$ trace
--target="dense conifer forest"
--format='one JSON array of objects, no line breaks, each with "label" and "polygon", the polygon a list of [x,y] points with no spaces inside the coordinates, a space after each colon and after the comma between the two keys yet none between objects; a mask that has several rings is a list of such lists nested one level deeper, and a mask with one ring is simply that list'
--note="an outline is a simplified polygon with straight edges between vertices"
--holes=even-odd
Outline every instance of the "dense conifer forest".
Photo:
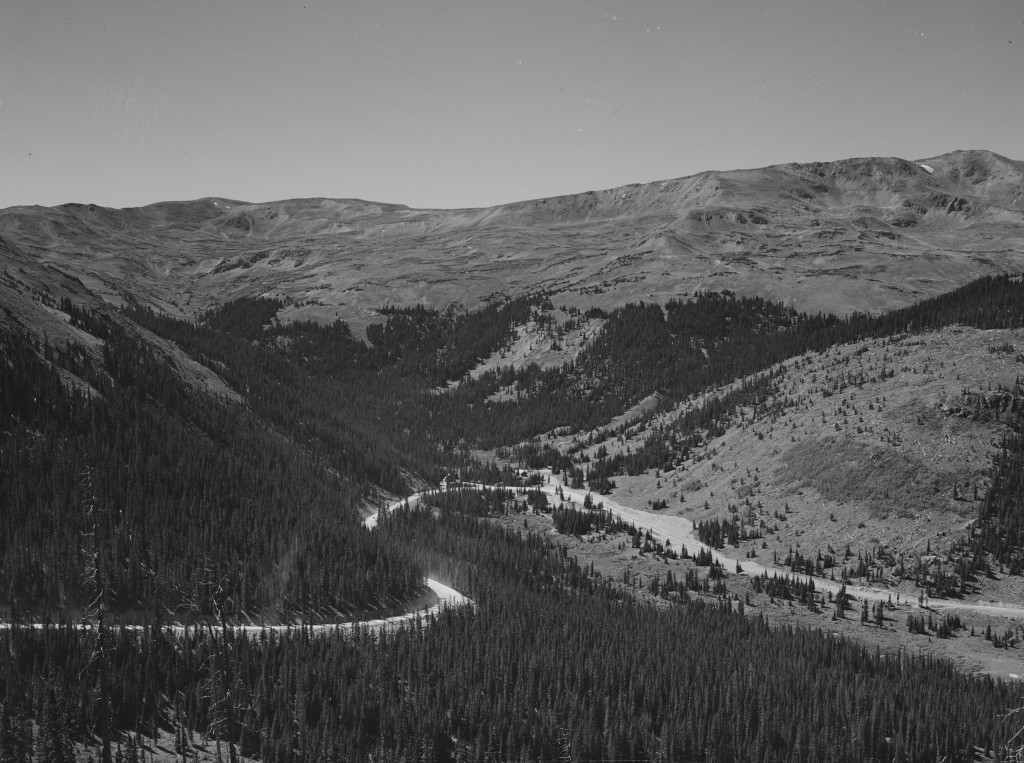
[{"label": "dense conifer forest", "polygon": [[198,626],[174,636],[155,623],[144,631],[15,628],[1,633],[0,688],[6,698],[0,720],[0,747],[9,761],[27,761],[28,735],[35,732],[37,747],[60,748],[68,739],[90,737],[107,722],[97,697],[104,686],[112,725],[151,736],[154,726],[209,729],[245,754],[276,761],[418,761],[804,760],[808,761],[973,760],[976,748],[997,754],[1013,731],[1001,714],[1015,699],[1008,684],[959,674],[950,664],[900,653],[880,654],[817,632],[769,628],[761,619],[734,614],[729,601],[662,608],[635,602],[536,535],[500,529],[482,519],[444,510],[399,511],[381,524],[381,534],[399,544],[435,576],[471,594],[477,606],[451,610],[393,633],[254,635]]},{"label": "dense conifer forest", "polygon": [[[571,484],[600,493],[619,475],[676,467],[732,422],[739,407],[764,410],[776,394],[772,364],[849,341],[933,330],[954,323],[990,328],[1024,326],[1024,284],[1007,277],[983,279],[947,295],[881,316],[809,316],[763,300],[708,293],[662,306],[635,304],[600,314],[605,324],[593,342],[565,365],[469,373],[530,319],[543,325],[554,308],[544,295],[493,303],[478,311],[387,308],[361,341],[344,324],[278,323],[281,301],[264,298],[231,301],[188,323],[139,307],[87,309],[69,301],[51,305],[96,340],[93,350],[9,331],[0,337],[0,609],[12,626],[0,635],[0,760],[66,760],[71,742],[163,728],[198,730],[260,760],[580,761],[621,760],[972,760],[976,748],[996,758],[1012,733],[1000,715],[1016,701],[1006,683],[960,675],[947,663],[901,654],[880,654],[816,632],[770,628],[760,617],[736,614],[721,564],[702,579],[657,581],[662,604],[642,604],[528,529],[503,531],[488,520],[507,510],[508,491],[455,491],[427,496],[428,508],[397,510],[368,532],[359,521],[370,505],[452,476],[489,483],[520,481],[510,465],[476,460],[472,448],[512,447],[524,465],[562,470]],[[1017,389],[1003,445],[970,542],[975,570],[998,564],[1018,575],[1024,563],[1023,438]],[[474,603],[394,632],[247,634],[229,626],[252,619],[317,622],[396,608],[422,594],[427,575],[470,595]],[[590,432],[653,394],[660,401],[629,424],[743,378],[728,392],[708,397],[670,427],[652,428],[642,449],[590,461],[532,440],[546,431]],[[519,495],[568,534],[624,531],[641,547],[649,540],[599,510],[599,496],[584,510],[552,504],[540,490]],[[242,401],[216,398],[189,381],[153,337],[169,341],[220,376]],[[805,584],[764,577],[755,584],[782,598],[814,601]],[[698,531],[712,545],[734,542],[732,525],[706,523]],[[688,590],[718,593],[717,604],[668,595]],[[788,560],[793,572],[819,571],[816,559]],[[185,634],[164,627],[167,620],[191,623]]]},{"label": "dense conifer forest", "polygon": [[[101,610],[124,613],[166,608],[176,614],[209,614],[226,608],[232,618],[258,612],[274,618],[333,611],[354,612],[390,605],[422,590],[422,571],[360,526],[357,508],[363,485],[340,475],[319,456],[275,434],[239,406],[211,400],[186,389],[155,354],[114,322],[103,326],[106,343],[100,364],[85,354],[46,346],[35,349],[26,337],[10,337],[0,345],[0,407],[4,412],[0,458],[0,523],[0,603],[15,620],[21,613],[78,616]],[[56,368],[71,369],[91,386],[69,385]]]}]

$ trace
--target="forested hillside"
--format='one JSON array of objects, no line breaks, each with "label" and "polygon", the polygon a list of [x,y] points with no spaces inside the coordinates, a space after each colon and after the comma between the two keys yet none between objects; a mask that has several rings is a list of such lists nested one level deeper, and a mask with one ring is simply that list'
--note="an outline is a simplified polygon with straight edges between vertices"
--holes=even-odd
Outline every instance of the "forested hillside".
[{"label": "forested hillside", "polygon": [[[597,428],[653,392],[664,407],[748,375],[753,380],[696,408],[668,428],[653,429],[643,448],[581,464],[565,452],[522,450],[529,466],[554,466],[602,491],[616,475],[672,467],[728,425],[738,406],[760,406],[775,390],[770,375],[751,376],[779,361],[844,342],[960,323],[990,329],[1024,324],[1024,285],[1011,278],[988,278],[951,293],[884,316],[807,316],[765,301],[712,293],[664,307],[635,304],[612,312],[594,342],[572,363],[545,371],[532,367],[467,376],[474,365],[508,340],[516,326],[552,306],[541,298],[498,302],[482,311],[389,310],[384,323],[370,326],[371,345],[355,339],[344,324],[276,323],[279,301],[260,299],[228,303],[192,324],[131,305],[116,318],[62,302],[70,322],[103,342],[101,363],[70,345],[32,347],[25,337],[7,337],[4,393],[8,418],[4,488],[14,509],[6,517],[13,549],[21,543],[32,552],[2,554],[7,602],[80,609],[89,598],[90,554],[101,561],[97,574],[119,610],[150,601],[209,608],[210,587],[219,584],[237,611],[353,610],[409,596],[418,576],[396,559],[386,582],[354,584],[339,571],[314,583],[306,578],[330,554],[323,538],[355,544],[358,507],[373,485],[398,494],[409,490],[409,475],[433,481],[454,469],[492,479],[500,472],[469,457],[469,448],[514,444],[554,429],[585,432]],[[248,409],[191,392],[140,337],[124,329],[126,319],[155,332],[216,372],[242,397]],[[989,521],[984,550],[996,550],[1007,563],[1020,545],[1016,501],[1005,502]],[[514,399],[494,400],[495,390],[511,383],[518,391]],[[378,568],[375,551],[366,551],[354,565]],[[81,381],[78,387],[61,381],[57,368]],[[256,535],[230,537],[242,526],[258,528]],[[438,393],[439,384],[462,379],[458,387]]]},{"label": "forested hillside", "polygon": [[[703,372],[711,382],[704,385],[679,373],[652,373],[638,392],[653,391],[659,382],[664,382],[662,389],[673,392],[676,399],[726,385],[743,376],[753,377],[739,388],[714,397],[677,420],[673,428],[653,430],[643,449],[628,457],[616,459],[600,466],[601,471],[610,474],[640,471],[657,467],[670,468],[705,438],[713,438],[732,418],[737,408],[747,406],[758,408],[768,397],[777,395],[771,374],[758,374],[778,362],[810,352],[821,352],[835,345],[868,339],[934,331],[946,326],[961,325],[987,329],[1024,327],[1024,282],[1005,277],[981,279],[953,292],[881,316],[855,315],[842,320],[831,316],[792,316],[790,321],[769,322],[736,332],[734,341],[716,348],[723,361],[718,367],[709,365]],[[737,317],[725,315],[723,325],[749,325],[765,313],[754,301],[742,300],[738,305],[742,311]],[[647,362],[636,365],[639,369],[657,367],[648,357]],[[755,305],[755,309],[743,309],[746,301]],[[639,395],[635,393],[626,401],[635,401]]]},{"label": "forested hillside", "polygon": [[116,322],[74,317],[100,335],[105,344],[100,364],[73,347],[36,346],[27,336],[7,336],[0,339],[0,408],[3,412],[0,452],[0,523],[0,600],[8,616],[94,617],[100,612],[144,615],[158,610],[178,616],[263,614],[272,618],[356,612],[405,600],[422,589],[422,571],[362,528],[358,509],[367,485],[356,475],[341,475],[323,456],[277,434],[239,405],[190,392],[149,346],[133,338]]},{"label": "forested hillside", "polygon": [[976,750],[999,757],[1013,731],[1002,713],[1015,699],[1008,684],[960,675],[950,665],[904,654],[878,654],[819,633],[769,628],[762,621],[731,613],[728,600],[721,606],[695,604],[665,610],[633,602],[536,536],[498,529],[485,520],[447,512],[399,511],[380,530],[436,575],[470,593],[478,603],[391,634],[254,636],[198,628],[179,639],[155,627],[140,633],[11,630],[0,634],[0,647],[11,656],[0,668],[6,698],[0,741],[6,760],[24,761],[29,718],[39,717],[41,738],[54,747],[89,734],[102,724],[102,708],[90,699],[108,659],[111,705],[117,724],[151,736],[154,725],[210,728],[245,754],[276,761],[423,760],[427,761],[796,760],[818,761],[973,760]]},{"label": "forested hillside", "polygon": [[[359,520],[370,506],[447,478],[517,482],[516,464],[564,472],[567,483],[601,492],[621,477],[684,466],[737,420],[737,411],[788,405],[778,387],[776,363],[852,341],[927,332],[956,323],[985,329],[1024,326],[1024,283],[1000,276],[883,316],[810,316],[776,303],[724,293],[597,312],[604,326],[574,360],[556,368],[529,366],[470,373],[509,343],[524,323],[549,327],[551,341],[586,313],[553,305],[548,295],[490,302],[483,310],[386,307],[361,341],[343,323],[280,322],[281,300],[256,297],[230,301],[187,322],[127,301],[121,309],[38,293],[34,299],[72,330],[52,340],[6,311],[0,339],[0,605],[11,626],[0,635],[0,759],[26,761],[29,748],[66,750],[71,741],[161,728],[199,730],[262,760],[899,760],[972,760],[976,747],[997,759],[1012,732],[999,715],[1016,701],[1008,684],[964,676],[942,661],[872,650],[815,632],[771,627],[761,618],[738,615],[724,581],[700,601],[644,604],[530,529],[502,530],[493,523],[507,493],[434,497],[432,510],[398,510],[369,532]],[[1006,436],[970,540],[975,569],[1022,570],[1020,393],[1007,390]],[[246,635],[229,627],[249,620],[322,622],[398,608],[422,594],[427,574],[463,592],[477,604],[393,633]],[[561,507],[552,522],[565,535],[622,529],[607,518]],[[584,443],[610,442],[628,432],[646,434],[639,447],[587,453]],[[211,374],[230,396],[188,381],[186,361]],[[732,526],[707,522],[698,528],[714,546],[730,540]],[[556,431],[580,442],[560,449],[540,438]],[[165,620],[191,623],[185,636],[163,628]],[[671,421],[658,417],[685,403],[689,411]],[[18,625],[48,620],[59,624],[42,630]],[[149,624],[145,630],[121,629],[118,621]]]}]

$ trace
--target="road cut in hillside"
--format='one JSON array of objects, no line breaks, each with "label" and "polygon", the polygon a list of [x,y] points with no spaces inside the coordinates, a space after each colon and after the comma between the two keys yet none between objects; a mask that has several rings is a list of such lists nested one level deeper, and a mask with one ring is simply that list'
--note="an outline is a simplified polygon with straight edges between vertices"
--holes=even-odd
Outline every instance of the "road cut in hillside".
[{"label": "road cut in hillside", "polygon": [[[317,633],[322,633],[351,631],[357,628],[379,631],[393,629],[430,615],[437,614],[447,608],[474,604],[472,600],[450,587],[428,577],[425,584],[437,597],[436,603],[427,608],[379,619],[329,624],[311,624],[293,623],[278,625],[256,624],[235,624],[230,627],[237,632],[255,633],[260,632],[274,632],[283,633],[300,630]],[[205,622],[186,625],[176,624],[164,625],[165,629],[180,634],[189,630],[194,632],[208,627]],[[417,494],[387,506],[386,512],[408,503],[411,507],[419,504],[421,495]],[[143,630],[150,626],[117,624],[108,627],[115,630]],[[376,529],[379,512],[366,518],[363,525],[370,529]],[[54,627],[52,623],[29,623],[16,626],[39,629]],[[82,623],[81,628],[85,630],[96,628],[95,623]],[[8,622],[0,622],[0,630],[10,629],[13,625]],[[209,624],[213,629],[218,626]]]},{"label": "road cut in hillside", "polygon": [[[236,624],[229,626],[233,631],[250,633],[267,632],[285,633],[302,631],[322,634],[326,633],[351,631],[357,628],[377,631],[393,629],[431,615],[439,613],[447,608],[473,604],[470,599],[454,589],[430,578],[425,581],[427,586],[437,597],[437,602],[430,607],[385,618],[330,624],[310,624],[294,623],[278,625],[254,624]],[[165,625],[163,629],[179,634],[204,630],[208,626],[216,630],[220,627],[215,624],[198,622],[189,625],[173,624]],[[140,631],[150,627],[145,625],[116,625],[108,626],[108,630],[117,630]],[[36,629],[53,628],[53,623],[30,623],[16,626]],[[80,625],[82,630],[90,630],[96,628],[95,622]],[[11,629],[12,623],[0,623],[0,630]]]},{"label": "road cut in hillside", "polygon": [[378,524],[378,519],[381,512],[387,513],[396,509],[404,505],[408,505],[411,508],[418,506],[422,498],[423,493],[416,493],[401,500],[392,503],[380,511],[375,512],[364,519],[363,523],[366,528],[370,530],[376,529]]},{"label": "road cut in hillside", "polygon": [[[426,582],[428,587],[438,596],[438,603],[424,612],[415,613],[398,617],[402,618],[409,618],[417,615],[428,614],[450,606],[473,605],[472,600],[454,589],[437,581],[428,578]],[[390,504],[381,511],[390,512],[406,504],[411,508],[419,505],[422,499],[423,493],[417,493],[408,497]],[[371,530],[376,529],[380,512],[375,512],[364,519],[364,526]],[[387,618],[381,621],[370,621],[359,625],[369,625],[373,623],[389,622],[398,618]]]}]

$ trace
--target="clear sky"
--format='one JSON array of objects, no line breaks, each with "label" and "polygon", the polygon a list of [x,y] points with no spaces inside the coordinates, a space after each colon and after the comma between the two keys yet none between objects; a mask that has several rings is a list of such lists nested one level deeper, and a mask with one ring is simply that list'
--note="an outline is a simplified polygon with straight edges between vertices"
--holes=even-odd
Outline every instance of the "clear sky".
[{"label": "clear sky", "polygon": [[983,148],[1024,160],[1024,1],[1011,0],[505,0],[3,0],[0,4],[0,206],[89,202],[118,207],[215,195],[256,202],[293,197],[352,197],[427,207],[481,206],[694,174],[700,171],[876,155],[922,158],[960,148]]}]

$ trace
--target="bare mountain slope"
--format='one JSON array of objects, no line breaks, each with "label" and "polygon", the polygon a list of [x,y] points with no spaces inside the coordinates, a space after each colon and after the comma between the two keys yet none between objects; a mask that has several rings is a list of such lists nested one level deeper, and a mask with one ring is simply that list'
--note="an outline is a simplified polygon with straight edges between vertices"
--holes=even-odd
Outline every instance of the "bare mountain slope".
[{"label": "bare mountain slope", "polygon": [[0,211],[0,256],[7,267],[17,258],[23,273],[48,265],[80,280],[90,289],[115,303],[128,295],[173,313],[191,314],[231,297],[261,293],[290,300],[285,317],[344,318],[358,329],[370,321],[379,305],[420,303],[440,307],[454,301],[476,304],[497,293],[510,295],[547,289],[556,304],[612,306],[635,300],[662,300],[702,290],[723,289],[785,301],[807,311],[883,310],[944,291],[984,274],[1024,269],[1024,164],[985,151],[959,151],[915,162],[894,158],[873,158],[700,174],[692,177],[480,209],[425,210],[354,200],[307,199],[255,204],[214,198],[119,210],[76,204],[54,208],[18,207]]}]

